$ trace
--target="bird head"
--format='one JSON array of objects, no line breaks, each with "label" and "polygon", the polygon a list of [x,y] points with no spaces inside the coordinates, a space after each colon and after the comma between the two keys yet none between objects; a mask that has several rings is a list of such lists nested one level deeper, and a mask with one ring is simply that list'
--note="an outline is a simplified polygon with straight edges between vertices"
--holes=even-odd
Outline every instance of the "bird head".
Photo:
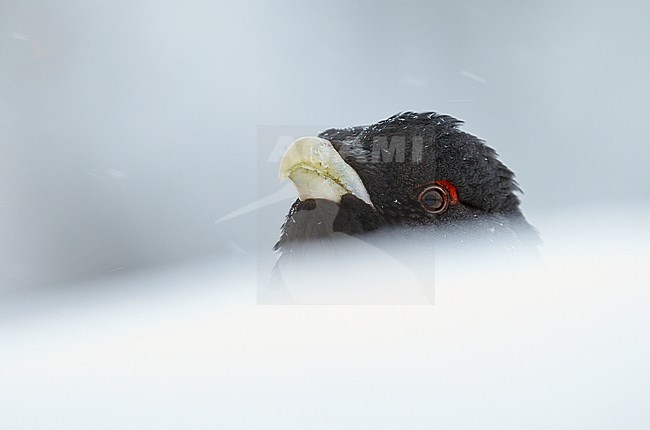
[{"label": "bird head", "polygon": [[431,112],[425,113],[406,112],[398,114],[372,125],[323,131],[318,137],[307,137],[296,140],[287,150],[281,162],[280,179],[289,179],[294,183],[299,197],[290,210],[276,249],[282,249],[287,243],[306,241],[334,234],[356,235],[388,227],[403,226],[442,226],[464,222],[482,222],[509,223],[513,231],[528,234],[533,230],[525,221],[519,207],[518,188],[513,172],[497,159],[497,153],[478,138],[459,129],[462,122],[452,117]]}]

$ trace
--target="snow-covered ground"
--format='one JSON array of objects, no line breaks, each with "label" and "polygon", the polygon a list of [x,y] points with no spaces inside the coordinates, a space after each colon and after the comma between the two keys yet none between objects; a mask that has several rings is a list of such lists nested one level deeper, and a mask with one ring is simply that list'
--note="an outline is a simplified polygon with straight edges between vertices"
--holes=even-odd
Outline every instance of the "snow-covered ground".
[{"label": "snow-covered ground", "polygon": [[256,259],[247,254],[136,273],[115,273],[112,277],[45,290],[6,292],[0,304],[0,381],[0,429],[130,429],[371,428],[375,429],[604,428],[646,429],[650,424],[646,398],[650,395],[650,312],[650,268],[648,257],[650,207],[630,205],[619,211],[565,211],[533,220],[544,234],[544,264],[532,267],[494,266],[488,271],[480,262],[459,264],[454,276],[436,280],[435,306],[290,306],[257,304]]}]

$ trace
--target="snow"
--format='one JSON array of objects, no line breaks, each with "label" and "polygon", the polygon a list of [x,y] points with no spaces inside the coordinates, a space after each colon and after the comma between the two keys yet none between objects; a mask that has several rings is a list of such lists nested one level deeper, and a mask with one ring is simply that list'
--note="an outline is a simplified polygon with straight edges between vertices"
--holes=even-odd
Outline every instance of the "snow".
[{"label": "snow", "polygon": [[121,271],[113,276],[42,292],[5,295],[0,307],[3,316],[0,361],[0,407],[5,428],[85,429],[132,428],[284,428],[471,429],[482,428],[648,428],[650,415],[643,399],[648,398],[650,339],[647,335],[650,299],[647,245],[650,234],[645,226],[650,207],[634,206],[631,210],[605,214],[592,210],[558,212],[536,220],[545,238],[543,266],[486,265],[464,261],[436,280],[435,305],[327,306],[257,305],[256,298],[258,283],[254,259],[247,255],[201,260],[194,263],[140,272]]}]

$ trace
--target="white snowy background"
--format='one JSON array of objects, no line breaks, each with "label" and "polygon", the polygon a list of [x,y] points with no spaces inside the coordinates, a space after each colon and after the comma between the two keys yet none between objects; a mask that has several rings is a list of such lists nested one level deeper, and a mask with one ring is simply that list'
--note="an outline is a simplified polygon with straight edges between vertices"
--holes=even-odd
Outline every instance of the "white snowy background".
[{"label": "white snowy background", "polygon": [[[372,1],[287,2],[0,0],[0,429],[353,428],[613,428],[646,429],[650,424],[647,404],[650,383],[649,292],[650,192],[648,107],[650,103],[650,2]],[[523,190],[523,211],[543,235],[545,267],[523,268],[501,265],[488,272],[459,263],[458,276],[437,281],[435,306],[258,306],[258,262],[267,257],[291,200],[277,201],[231,218],[227,216],[265,197],[276,175],[267,159],[277,141],[261,138],[269,127],[296,131],[372,123],[403,110],[435,110],[467,121],[464,129],[486,140],[515,172]]]}]

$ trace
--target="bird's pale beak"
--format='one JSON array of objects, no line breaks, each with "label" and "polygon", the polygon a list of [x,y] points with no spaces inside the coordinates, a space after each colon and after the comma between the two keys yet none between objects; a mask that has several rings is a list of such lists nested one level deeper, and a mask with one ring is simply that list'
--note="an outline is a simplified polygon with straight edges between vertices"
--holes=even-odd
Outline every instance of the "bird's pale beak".
[{"label": "bird's pale beak", "polygon": [[303,137],[294,141],[284,154],[281,162],[279,176],[280,180],[291,179],[297,189],[300,200],[313,199],[324,199],[339,203],[344,194],[352,194],[366,203],[372,206],[369,195],[358,174],[350,165],[346,163],[328,140],[316,137]]}]

